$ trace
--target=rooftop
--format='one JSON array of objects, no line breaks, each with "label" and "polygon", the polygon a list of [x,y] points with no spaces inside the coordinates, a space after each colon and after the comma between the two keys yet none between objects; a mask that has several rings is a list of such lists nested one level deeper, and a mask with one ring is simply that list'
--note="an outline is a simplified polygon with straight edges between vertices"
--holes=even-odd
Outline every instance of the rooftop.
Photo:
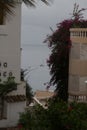
[{"label": "rooftop", "polygon": [[39,99],[44,99],[52,97],[54,94],[54,92],[48,91],[36,90],[35,95],[36,98]]}]

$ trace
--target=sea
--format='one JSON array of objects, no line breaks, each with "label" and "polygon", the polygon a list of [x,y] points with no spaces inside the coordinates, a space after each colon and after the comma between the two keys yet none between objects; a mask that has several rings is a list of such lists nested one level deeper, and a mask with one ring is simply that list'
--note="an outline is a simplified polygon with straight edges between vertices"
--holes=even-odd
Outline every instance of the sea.
[{"label": "sea", "polygon": [[[36,45],[29,44],[25,45],[25,44],[20,47],[22,47],[21,51],[22,49],[21,54],[21,67],[25,72],[25,79],[29,84],[31,87],[33,91],[40,90],[46,90],[47,86],[47,84],[50,80],[51,76],[50,75],[50,71],[48,66],[47,65],[47,59],[49,58],[50,52],[50,51],[47,45],[42,45],[44,44],[40,45],[36,44]],[[50,89],[52,89],[51,87]]]}]

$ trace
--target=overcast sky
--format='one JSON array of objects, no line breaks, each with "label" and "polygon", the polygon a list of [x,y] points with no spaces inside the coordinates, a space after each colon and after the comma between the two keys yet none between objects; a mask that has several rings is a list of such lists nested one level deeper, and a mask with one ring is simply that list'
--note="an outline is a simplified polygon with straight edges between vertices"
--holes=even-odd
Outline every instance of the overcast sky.
[{"label": "overcast sky", "polygon": [[[70,12],[71,14],[73,10],[73,6],[76,1],[77,5],[78,3],[79,5],[80,10],[82,8],[86,8],[87,6],[87,0],[54,0],[54,2],[49,6],[44,5],[44,4],[45,3],[39,2],[35,5],[38,7],[34,8],[28,8],[23,5],[22,6],[22,44],[42,44],[42,43],[46,37],[47,34],[51,33],[50,28],[51,26],[55,31],[56,27],[56,24],[62,21],[63,20],[71,17]],[[84,15],[87,20],[87,11],[85,11]]]}]

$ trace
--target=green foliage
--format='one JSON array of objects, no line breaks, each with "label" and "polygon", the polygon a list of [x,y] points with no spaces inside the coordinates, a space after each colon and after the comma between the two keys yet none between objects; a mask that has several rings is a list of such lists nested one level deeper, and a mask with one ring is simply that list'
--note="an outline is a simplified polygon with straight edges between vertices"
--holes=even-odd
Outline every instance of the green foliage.
[{"label": "green foliage", "polygon": [[32,115],[31,117],[32,114],[28,111],[24,112],[26,113],[20,113],[19,125],[20,123],[23,127],[23,128],[27,129],[25,128],[29,129],[28,128],[31,130],[31,126],[33,125],[32,122],[33,124],[32,119]]},{"label": "green foliage", "polygon": [[45,130],[49,130],[49,126],[50,128],[49,124],[48,111],[49,110],[47,110],[42,107],[38,105],[34,107],[34,112],[33,116],[35,116],[34,121],[35,124],[34,129],[37,128],[37,130],[42,130],[40,129]]},{"label": "green foliage", "polygon": [[37,130],[35,129],[40,130],[50,130],[47,128],[49,128],[48,124],[49,126],[48,121],[47,110],[46,110],[42,107],[38,105],[34,106],[33,108],[31,108],[23,113],[20,114],[20,116],[19,123],[17,124],[21,124],[23,128],[31,130]]},{"label": "green foliage", "polygon": [[86,10],[85,8],[79,9],[79,4],[78,6],[75,2],[74,7],[72,15],[72,19],[73,18],[76,20],[82,19],[83,17],[83,13],[82,12]]},{"label": "green foliage", "polygon": [[20,124],[22,124],[22,127],[27,129],[28,130],[87,130],[87,104],[83,103],[75,103],[75,102],[68,104],[66,102],[58,100],[59,101],[54,103],[54,101],[49,103],[48,109],[44,109],[40,106],[34,106],[32,110],[28,110],[20,115],[19,125]]},{"label": "green foliage", "polygon": [[28,75],[27,69],[23,70],[22,68],[21,70],[21,81],[25,81],[25,83],[26,83],[25,88],[26,86],[26,92],[27,104],[28,105],[32,102],[33,96],[33,92],[31,87],[29,83],[26,81],[25,80],[26,78],[25,79],[26,75]]},{"label": "green foliage", "polygon": [[30,87],[29,83],[26,82],[26,96],[28,104],[30,104],[33,98],[33,94],[31,86]]},{"label": "green foliage", "polygon": [[2,83],[0,83],[0,119],[3,119],[4,113],[4,101],[6,100],[4,100],[6,96],[9,92],[13,92],[12,91],[17,89],[17,84],[16,82],[15,84],[14,77],[10,77],[7,79],[8,80]]},{"label": "green foliage", "polygon": [[12,91],[17,89],[17,83],[15,83],[14,78],[15,77],[10,77],[7,79],[8,80],[2,83],[0,83],[0,97],[7,96],[5,95]]}]

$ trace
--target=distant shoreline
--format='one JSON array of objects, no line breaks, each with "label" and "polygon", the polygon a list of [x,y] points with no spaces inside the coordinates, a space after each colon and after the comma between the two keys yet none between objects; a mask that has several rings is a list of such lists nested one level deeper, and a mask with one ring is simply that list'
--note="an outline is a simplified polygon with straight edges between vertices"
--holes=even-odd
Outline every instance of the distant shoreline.
[{"label": "distant shoreline", "polygon": [[43,43],[44,44],[23,44],[22,42],[21,46],[45,46],[49,47],[47,45]]}]

